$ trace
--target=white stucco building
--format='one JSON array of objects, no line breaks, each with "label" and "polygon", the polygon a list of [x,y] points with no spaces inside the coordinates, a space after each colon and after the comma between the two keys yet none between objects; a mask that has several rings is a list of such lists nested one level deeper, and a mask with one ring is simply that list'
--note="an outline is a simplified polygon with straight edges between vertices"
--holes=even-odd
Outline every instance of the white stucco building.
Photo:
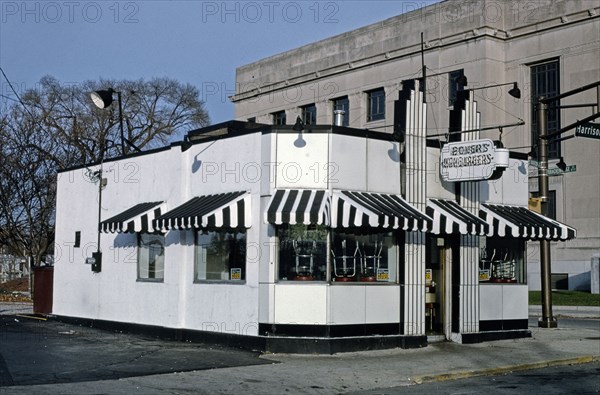
[{"label": "white stucco building", "polygon": [[[553,147],[554,153],[577,165],[577,172],[552,176],[556,219],[544,217],[527,208],[536,189],[535,169],[527,155],[532,146],[532,96],[555,94],[599,80],[599,8],[594,2],[534,2],[530,9],[517,2],[476,1],[465,11],[463,2],[447,1],[247,65],[237,69],[236,120],[189,132],[184,141],[171,146],[62,172],[58,181],[54,299],[53,313],[63,319],[93,322],[97,325],[151,331],[182,339],[218,339],[228,343],[277,352],[334,352],[374,348],[426,346],[431,336],[463,343],[528,336],[528,290],[539,281],[537,241],[551,240],[553,270],[584,271],[599,241],[597,140],[572,139]],[[577,108],[550,114],[553,131],[590,110]],[[99,249],[102,253],[101,266],[85,264]],[[591,90],[576,100],[596,102],[596,92]],[[422,79],[421,54],[427,67],[426,87]],[[99,190],[99,169],[107,184]]]},{"label": "white stucco building", "polygon": [[[476,132],[460,133],[463,141],[446,145],[448,153],[426,142],[425,105],[418,80],[405,81],[397,104],[403,123],[401,135],[327,125],[275,126],[234,121],[190,132],[183,143],[60,173],[58,184],[56,241],[63,249],[56,257],[53,314],[64,319],[81,320],[104,326],[159,332],[180,338],[218,338],[230,343],[272,351],[301,352],[332,352],[385,347],[415,347],[427,345],[427,334],[461,342],[528,336],[525,240],[535,239],[565,240],[574,238],[576,230],[527,210],[527,182],[525,161],[509,157],[509,152],[490,140],[479,140]],[[481,115],[471,94],[462,95],[454,112],[464,132],[477,125]],[[448,172],[459,168],[468,179],[481,178],[474,170],[482,170],[490,180],[447,182],[440,177],[439,161]],[[85,264],[96,252],[96,240],[100,240],[101,264]],[[101,192],[98,188],[98,170],[106,180]]]}]

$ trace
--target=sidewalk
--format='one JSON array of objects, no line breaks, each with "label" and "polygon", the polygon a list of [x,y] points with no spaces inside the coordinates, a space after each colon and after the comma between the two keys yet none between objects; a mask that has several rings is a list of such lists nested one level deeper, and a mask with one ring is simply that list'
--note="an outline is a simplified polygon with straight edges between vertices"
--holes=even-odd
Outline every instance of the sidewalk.
[{"label": "sidewalk", "polygon": [[582,363],[600,360],[600,326],[595,322],[585,327],[546,329],[531,327],[532,338],[497,341],[465,345],[448,342],[435,343],[421,349],[397,349],[326,355],[306,355],[266,354],[261,357],[272,364],[228,368],[90,382],[1,388],[3,395],[27,393],[64,394],[99,393],[124,394],[204,393],[208,394],[247,392],[265,394],[295,393],[322,394],[355,392],[394,387],[413,385],[428,381],[434,381],[573,363]]},{"label": "sidewalk", "polygon": [[0,315],[28,314],[33,314],[33,308],[32,303],[16,302],[0,302]]},{"label": "sidewalk", "polygon": [[[552,311],[553,315],[557,317],[589,318],[593,318],[600,319],[600,306],[553,306]],[[542,317],[542,305],[529,305],[529,317]]]}]

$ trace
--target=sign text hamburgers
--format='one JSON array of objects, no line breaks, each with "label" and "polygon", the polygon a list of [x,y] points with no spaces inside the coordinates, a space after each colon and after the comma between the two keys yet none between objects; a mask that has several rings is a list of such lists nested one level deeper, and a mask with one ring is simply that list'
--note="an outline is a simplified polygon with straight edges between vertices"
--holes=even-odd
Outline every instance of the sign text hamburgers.
[{"label": "sign text hamburgers", "polygon": [[497,176],[499,172],[508,166],[509,156],[508,149],[502,148],[497,148],[492,140],[485,139],[471,141],[448,143],[442,148],[440,160],[440,172],[443,180],[448,181],[468,181],[489,179]]}]

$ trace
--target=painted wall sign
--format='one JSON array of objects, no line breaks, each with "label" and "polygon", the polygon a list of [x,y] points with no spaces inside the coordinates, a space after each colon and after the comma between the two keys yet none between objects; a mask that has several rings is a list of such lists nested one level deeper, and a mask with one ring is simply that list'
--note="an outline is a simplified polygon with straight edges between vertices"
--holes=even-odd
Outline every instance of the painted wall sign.
[{"label": "painted wall sign", "polygon": [[596,123],[591,123],[591,122],[583,125],[577,126],[575,131],[575,135],[579,137],[585,137],[597,139],[600,139],[600,124]]},{"label": "painted wall sign", "polygon": [[478,140],[449,143],[444,146],[441,151],[440,162],[440,173],[444,181],[452,181],[450,182],[481,180],[499,178],[501,172],[509,165],[509,149],[496,147],[493,141],[488,139],[482,140]]}]

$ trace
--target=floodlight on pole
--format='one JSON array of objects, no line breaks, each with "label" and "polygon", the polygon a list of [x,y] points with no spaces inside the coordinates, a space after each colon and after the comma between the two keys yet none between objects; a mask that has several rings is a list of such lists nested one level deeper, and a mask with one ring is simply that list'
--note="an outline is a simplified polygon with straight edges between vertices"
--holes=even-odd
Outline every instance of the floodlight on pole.
[{"label": "floodlight on pole", "polygon": [[121,92],[110,88],[106,90],[93,91],[89,94],[95,106],[101,109],[104,109],[108,107],[113,103],[114,99],[114,93],[116,93],[118,102],[119,110],[119,123],[120,127],[121,147],[121,154],[124,155],[126,154],[125,149],[125,142],[123,125],[122,104]]},{"label": "floodlight on pole", "polygon": [[114,101],[113,96],[114,90],[111,88],[107,90],[102,90],[91,92],[90,96],[94,104],[97,108],[103,109],[109,107],[112,103]]}]

